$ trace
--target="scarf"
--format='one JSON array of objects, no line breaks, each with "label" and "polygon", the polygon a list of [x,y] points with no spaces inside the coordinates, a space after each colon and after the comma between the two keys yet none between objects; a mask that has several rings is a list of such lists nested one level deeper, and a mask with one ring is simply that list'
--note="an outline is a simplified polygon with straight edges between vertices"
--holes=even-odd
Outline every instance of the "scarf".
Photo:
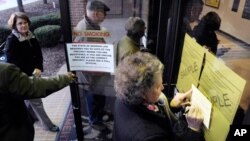
[{"label": "scarf", "polygon": [[86,15],[85,17],[85,21],[87,30],[101,30],[100,26],[96,24],[94,24]]},{"label": "scarf", "polygon": [[169,103],[167,97],[166,98],[165,94],[161,93],[161,95],[160,95],[158,104],[161,106],[164,106],[164,109],[166,114],[172,122],[178,121],[177,120],[177,119],[173,112],[171,110],[169,106]]},{"label": "scarf", "polygon": [[13,29],[12,32],[12,34],[16,36],[18,38],[19,42],[25,41],[26,40],[30,40],[31,38],[35,38],[34,34],[29,30],[27,34],[27,36],[23,36],[21,33],[16,30]]},{"label": "scarf", "polygon": [[166,115],[170,120],[172,124],[174,122],[177,121],[177,119],[175,115],[174,115],[170,109],[168,100],[166,96],[164,95],[166,94],[161,93],[161,94],[157,103],[153,104],[149,104],[145,103],[144,104],[147,108],[148,110],[160,113]]}]

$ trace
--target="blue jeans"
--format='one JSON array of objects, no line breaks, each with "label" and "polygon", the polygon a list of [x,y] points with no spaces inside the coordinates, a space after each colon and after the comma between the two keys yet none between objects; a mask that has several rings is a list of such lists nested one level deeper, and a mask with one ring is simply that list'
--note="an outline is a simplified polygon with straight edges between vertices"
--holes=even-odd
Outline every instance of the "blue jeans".
[{"label": "blue jeans", "polygon": [[87,113],[89,117],[89,122],[91,125],[94,124],[98,124],[102,123],[102,117],[104,113],[104,108],[105,104],[106,96],[102,95],[93,94],[92,91],[90,91],[84,90],[86,103],[87,107]]}]

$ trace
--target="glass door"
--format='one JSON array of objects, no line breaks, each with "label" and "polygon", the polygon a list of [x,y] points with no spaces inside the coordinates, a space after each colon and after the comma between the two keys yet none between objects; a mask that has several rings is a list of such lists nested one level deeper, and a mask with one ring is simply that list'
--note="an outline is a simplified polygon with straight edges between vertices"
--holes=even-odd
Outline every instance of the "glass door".
[{"label": "glass door", "polygon": [[[185,58],[184,57],[186,53],[185,46],[187,46],[187,42],[185,36],[189,36],[195,42],[205,50],[203,63],[200,74],[198,78],[199,82],[198,87],[207,97],[213,105],[214,113],[211,118],[211,124],[210,128],[204,131],[220,130],[221,129],[214,124],[220,120],[226,123],[220,128],[227,133],[224,135],[226,139],[229,129],[228,124],[250,124],[249,113],[249,108],[250,98],[249,91],[249,70],[248,68],[250,56],[249,51],[249,41],[248,27],[250,23],[249,18],[249,1],[229,0],[189,0],[187,1],[181,1],[180,6],[181,4],[178,32],[176,45],[176,52],[173,67],[172,83],[175,84],[179,81],[178,75],[183,69],[182,65],[183,58],[187,60],[193,57],[190,56]],[[205,136],[207,140],[213,140],[215,134],[205,132]],[[194,49],[188,53],[194,53],[199,48],[192,48]],[[216,114],[218,118],[212,117]],[[231,72],[226,74],[226,70]],[[187,73],[188,69],[184,72]],[[221,133],[220,136],[224,136]]]},{"label": "glass door", "polygon": [[[74,115],[75,128],[69,130],[75,130],[75,134],[68,140],[89,140],[94,139],[107,141],[112,140],[113,120],[113,111],[115,98],[114,85],[113,83],[116,64],[116,55],[118,42],[131,31],[138,32],[131,22],[128,29],[127,27],[129,19],[135,19],[129,17],[137,17],[145,23],[143,28],[148,27],[149,1],[143,0],[105,0],[95,3],[85,0],[75,0],[73,1],[65,0],[60,1],[62,21],[66,51],[68,70],[73,71],[78,75],[78,81],[70,85],[71,91],[72,104],[71,108]],[[102,21],[96,22],[91,15],[93,13],[103,18]],[[139,48],[146,48],[145,39],[144,37],[144,45],[142,39],[138,43]]]}]

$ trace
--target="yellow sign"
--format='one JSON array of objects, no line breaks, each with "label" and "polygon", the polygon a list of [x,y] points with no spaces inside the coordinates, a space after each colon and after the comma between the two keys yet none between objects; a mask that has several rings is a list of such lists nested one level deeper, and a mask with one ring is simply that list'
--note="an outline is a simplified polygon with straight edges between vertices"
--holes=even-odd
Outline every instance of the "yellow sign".
[{"label": "yellow sign", "polygon": [[[211,126],[210,131],[204,132],[206,133],[217,130],[218,132],[213,132],[213,134],[205,135],[209,138],[205,141],[219,141],[217,136],[221,136],[221,141],[225,140],[229,130],[229,126],[233,121],[236,112],[239,105],[240,101],[246,82],[246,81],[239,76],[219,60],[215,56],[208,52],[207,51],[205,59],[206,58],[204,67],[199,84],[199,90],[210,100],[213,105],[213,108],[217,108],[213,112],[211,122]],[[218,124],[221,124],[220,128]],[[218,131],[218,128],[222,129]]]},{"label": "yellow sign", "polygon": [[229,132],[230,126],[232,123],[236,112],[239,105],[240,101],[246,82],[246,81],[239,76],[229,68],[221,61],[219,60],[212,54],[207,51],[193,40],[190,36],[186,34],[182,54],[181,62],[178,77],[177,88],[181,93],[190,89],[192,84],[196,86],[212,104],[212,110],[211,115],[210,124],[209,128],[204,128],[205,137],[206,141],[225,141],[227,136]]},{"label": "yellow sign", "polygon": [[216,7],[214,8],[219,8],[220,0],[205,0],[205,4],[209,6]]},{"label": "yellow sign", "polygon": [[199,77],[200,75],[202,63],[204,55],[204,49],[193,39],[187,34],[186,33],[184,45],[182,53],[181,63],[180,65],[177,83],[177,88],[180,92],[184,92],[190,89],[192,84],[193,84],[196,86],[197,86]]}]

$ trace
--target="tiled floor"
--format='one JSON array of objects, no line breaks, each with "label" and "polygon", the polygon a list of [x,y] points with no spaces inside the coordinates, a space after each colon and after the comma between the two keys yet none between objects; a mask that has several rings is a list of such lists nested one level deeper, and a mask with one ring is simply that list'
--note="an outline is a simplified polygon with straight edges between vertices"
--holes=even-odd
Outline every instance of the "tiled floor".
[{"label": "tiled floor", "polygon": [[243,92],[242,97],[240,102],[240,106],[246,111],[250,103],[250,72],[250,67],[249,69],[250,63],[250,46],[246,44],[233,40],[229,37],[226,36],[222,34],[217,34],[220,41],[220,45],[218,46],[229,47],[230,49],[225,55],[221,56],[221,58],[230,69],[231,69],[244,79],[245,79],[247,83],[246,82],[245,88]]},{"label": "tiled floor", "polygon": [[[69,87],[65,87],[65,88],[45,98],[43,98],[44,107],[46,111],[46,112],[52,121],[61,128],[63,123],[64,118],[71,100]],[[55,141],[57,134],[58,133],[55,133],[43,130],[39,122],[35,124],[35,137],[34,141]],[[61,69],[60,69],[58,73],[62,73],[66,72],[66,65],[63,65]]]}]

